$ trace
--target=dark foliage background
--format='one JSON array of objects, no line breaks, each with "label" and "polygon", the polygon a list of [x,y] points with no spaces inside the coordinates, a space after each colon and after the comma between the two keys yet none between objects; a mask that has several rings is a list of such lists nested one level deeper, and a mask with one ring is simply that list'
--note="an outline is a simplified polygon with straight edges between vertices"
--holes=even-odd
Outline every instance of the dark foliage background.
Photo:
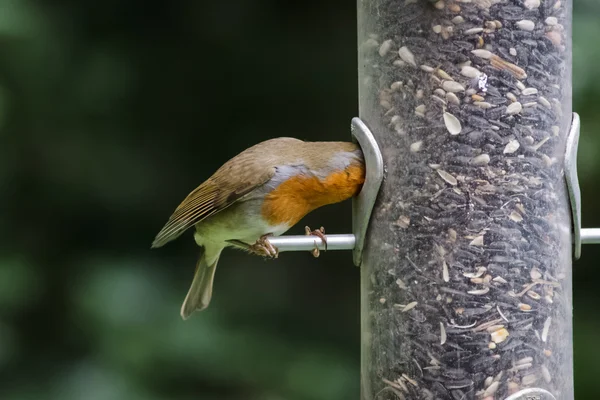
[{"label": "dark foliage background", "polygon": [[[212,307],[184,323],[178,310],[191,280],[198,251],[190,234],[160,250],[149,251],[150,243],[178,202],[226,160],[257,141],[281,135],[310,140],[348,140],[350,119],[357,114],[356,10],[355,1],[241,1],[148,1],[0,0],[0,379],[0,399],[173,400],[346,400],[359,398],[359,272],[349,254],[327,253],[315,261],[310,254],[283,254],[278,261],[266,261],[230,250],[221,257]],[[582,116],[583,128],[579,154],[585,226],[600,226],[600,213],[594,205],[600,168],[599,114],[600,4],[595,0],[574,0],[574,108]],[[595,381],[598,370],[600,319],[597,315],[600,246],[587,246],[582,260],[575,264],[575,353],[577,399],[600,399],[600,389]],[[350,231],[350,203],[315,211],[290,233],[303,233],[303,225],[324,226],[332,233]]]}]

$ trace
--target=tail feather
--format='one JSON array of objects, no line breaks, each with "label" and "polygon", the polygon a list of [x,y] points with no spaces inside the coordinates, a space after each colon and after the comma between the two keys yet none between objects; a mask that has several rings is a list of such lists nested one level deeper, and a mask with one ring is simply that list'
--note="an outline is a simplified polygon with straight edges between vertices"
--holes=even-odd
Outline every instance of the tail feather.
[{"label": "tail feather", "polygon": [[220,256],[220,250],[215,256],[208,260],[206,249],[201,252],[198,260],[193,280],[190,288],[183,303],[180,314],[183,319],[187,320],[194,311],[201,311],[207,308],[211,300],[213,287],[213,283],[217,264]]}]

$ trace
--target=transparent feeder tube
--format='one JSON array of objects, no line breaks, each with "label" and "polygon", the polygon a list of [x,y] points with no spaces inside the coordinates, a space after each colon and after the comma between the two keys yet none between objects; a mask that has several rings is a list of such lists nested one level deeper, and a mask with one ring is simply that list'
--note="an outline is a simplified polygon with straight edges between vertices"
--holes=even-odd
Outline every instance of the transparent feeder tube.
[{"label": "transparent feeder tube", "polygon": [[386,175],[371,222],[362,265],[362,400],[431,399],[573,399],[571,249],[569,206],[562,172],[566,138],[571,120],[571,0],[358,0],[360,116],[376,137],[383,153]]}]

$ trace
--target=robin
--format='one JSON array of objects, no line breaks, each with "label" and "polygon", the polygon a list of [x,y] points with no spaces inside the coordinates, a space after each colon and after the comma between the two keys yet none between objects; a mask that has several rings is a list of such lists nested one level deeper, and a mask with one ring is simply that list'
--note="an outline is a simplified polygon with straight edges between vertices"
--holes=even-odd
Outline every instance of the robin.
[{"label": "robin", "polygon": [[[322,206],[343,201],[359,193],[365,178],[365,171],[363,155],[359,147],[352,142],[307,142],[292,138],[277,138],[262,142],[244,151],[224,164],[209,178],[188,195],[176,209],[153,242],[152,248],[160,247],[177,238],[190,227],[195,226],[194,238],[201,251],[191,286],[181,308],[181,316],[185,320],[195,311],[201,311],[207,307],[211,299],[216,266],[223,249],[232,246],[264,257],[277,258],[278,250],[268,241],[268,237],[281,235],[292,227],[308,213]],[[319,236],[326,242],[323,228],[312,232],[307,227],[307,233]]]}]

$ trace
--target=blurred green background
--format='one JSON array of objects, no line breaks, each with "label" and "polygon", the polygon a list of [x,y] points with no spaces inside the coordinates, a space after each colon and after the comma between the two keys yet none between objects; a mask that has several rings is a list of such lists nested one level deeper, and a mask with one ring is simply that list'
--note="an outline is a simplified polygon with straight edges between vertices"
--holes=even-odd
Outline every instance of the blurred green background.
[{"label": "blurred green background", "polygon": [[[346,400],[359,398],[359,272],[348,253],[325,253],[317,260],[308,253],[284,253],[277,261],[266,261],[230,250],[220,260],[213,301],[208,310],[183,323],[178,310],[191,281],[197,254],[191,233],[159,250],[149,251],[151,241],[178,203],[227,159],[258,141],[283,135],[309,140],[348,140],[350,119],[357,114],[356,1],[241,1],[150,1],[0,0],[0,227],[0,399],[126,400]],[[574,108],[582,117],[583,129],[578,160],[583,196],[584,227],[600,227],[600,211],[594,207],[600,172],[600,112],[600,3],[596,0],[574,0]],[[600,399],[597,381],[600,336],[598,246],[586,246],[574,269],[576,395],[578,399]],[[289,233],[302,233],[305,223],[337,234],[351,230],[349,202],[314,212]]]}]

